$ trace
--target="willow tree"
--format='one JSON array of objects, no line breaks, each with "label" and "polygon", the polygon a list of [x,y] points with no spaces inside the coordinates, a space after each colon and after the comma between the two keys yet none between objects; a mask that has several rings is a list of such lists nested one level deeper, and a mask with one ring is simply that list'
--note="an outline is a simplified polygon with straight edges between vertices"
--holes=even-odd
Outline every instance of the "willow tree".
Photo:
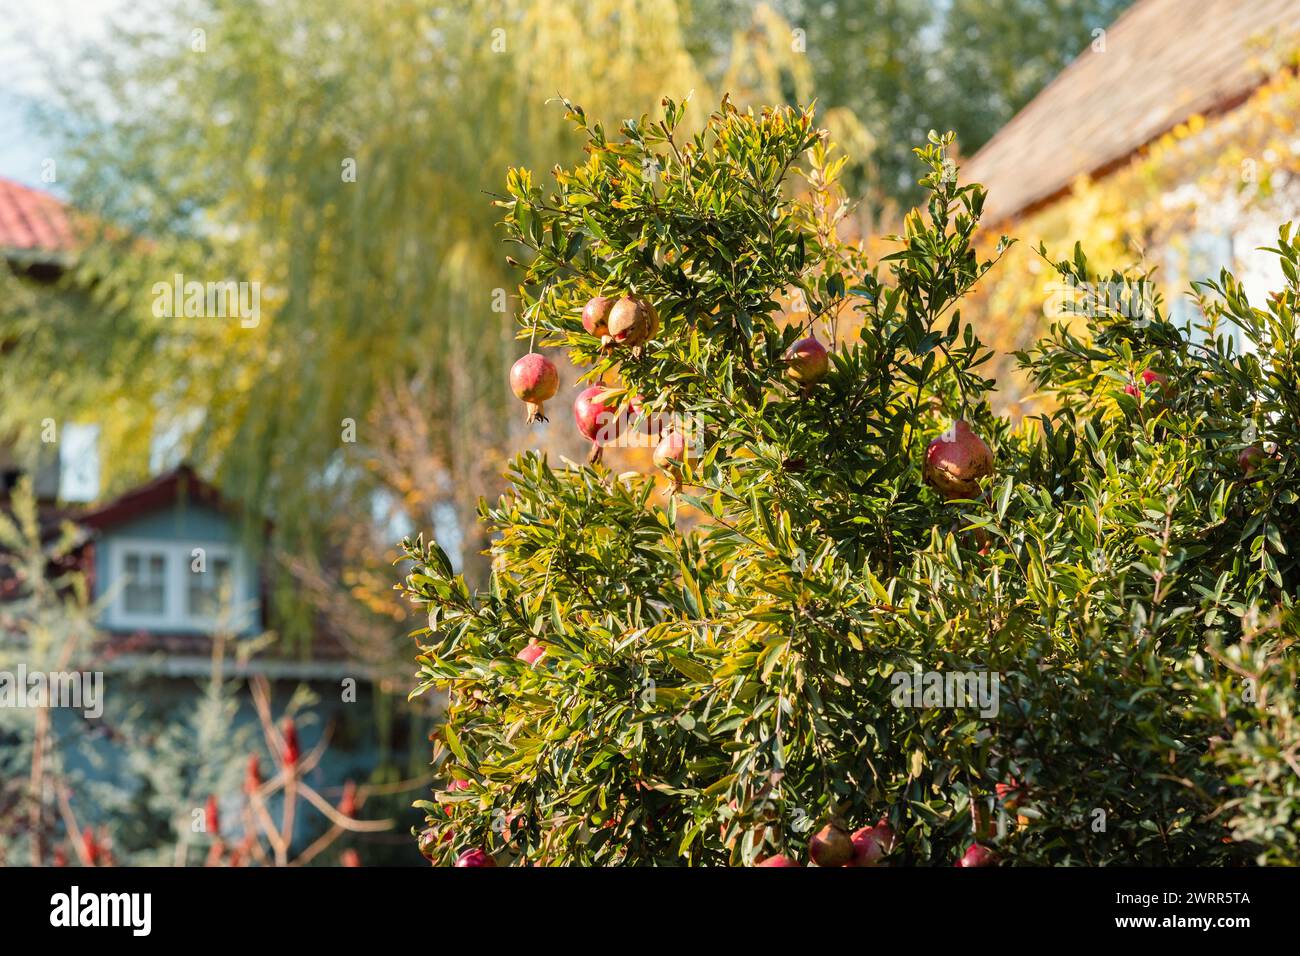
[{"label": "willow tree", "polygon": [[[338,516],[370,513],[377,487],[417,527],[428,527],[433,505],[470,516],[477,497],[492,486],[508,431],[500,415],[515,303],[492,233],[495,171],[510,162],[549,167],[571,136],[546,100],[561,90],[615,115],[665,88],[701,86],[672,3],[648,8],[630,0],[564,0],[547,4],[502,0],[436,7],[404,0],[349,0],[333,5],[215,0],[199,3],[166,2],[101,48],[76,52],[50,71],[62,87],[51,121],[64,138],[57,169],[74,205],[101,226],[68,282],[91,298],[61,309],[32,309],[6,319],[16,352],[5,366],[7,396],[0,424],[30,437],[51,408],[60,420],[86,416],[104,425],[102,455],[110,487],[138,479],[146,469],[151,434],[171,433],[182,452],[215,473],[231,495],[274,517],[277,540],[285,552],[318,553]],[[165,301],[178,275],[186,282],[247,282],[257,315],[187,315],[182,301]],[[383,467],[412,413],[425,422],[423,481],[417,485]],[[471,538],[463,549],[471,572],[481,544]]]}]

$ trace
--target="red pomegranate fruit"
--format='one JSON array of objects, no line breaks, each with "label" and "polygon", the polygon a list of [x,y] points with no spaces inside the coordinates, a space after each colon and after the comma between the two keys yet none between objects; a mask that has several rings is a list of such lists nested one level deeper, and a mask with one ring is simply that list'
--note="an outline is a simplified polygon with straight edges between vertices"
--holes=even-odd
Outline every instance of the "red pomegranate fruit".
[{"label": "red pomegranate fruit", "polygon": [[979,843],[975,843],[969,846],[961,858],[954,865],[959,868],[996,866],[997,858],[993,850]]},{"label": "red pomegranate fruit", "polygon": [[829,359],[827,350],[813,335],[794,342],[787,350],[784,356],[787,376],[802,386],[805,394],[811,391],[812,386],[825,376],[829,368]]},{"label": "red pomegranate fruit", "polygon": [[784,854],[779,854],[774,856],[766,857],[755,864],[759,867],[776,867],[785,868],[789,867],[800,868],[800,864],[790,857]]},{"label": "red pomegranate fruit", "polygon": [[809,842],[809,854],[814,863],[820,867],[841,867],[846,865],[852,860],[854,853],[854,845],[851,837],[839,823],[833,822],[823,827]]},{"label": "red pomegranate fruit", "polygon": [[1167,376],[1161,373],[1146,369],[1141,375],[1141,385],[1134,381],[1127,384],[1124,389],[1125,393],[1135,397],[1143,395],[1168,399],[1173,397],[1174,389]]},{"label": "red pomegranate fruit", "polygon": [[881,859],[892,851],[896,838],[894,832],[887,822],[882,821],[876,825],[864,827],[852,833],[853,855],[849,865],[855,867],[869,867],[878,865]]},{"label": "red pomegranate fruit", "polygon": [[993,473],[993,458],[989,447],[970,427],[964,420],[957,420],[951,429],[930,442],[927,448],[923,473],[925,481],[937,490],[947,500],[975,498],[979,491],[979,480]]},{"label": "red pomegranate fruit", "polygon": [[609,329],[608,324],[610,313],[615,303],[613,298],[602,296],[596,296],[589,300],[584,307],[582,314],[582,323],[585,330],[589,333],[599,337],[604,341],[609,335]]},{"label": "red pomegranate fruit", "polygon": [[672,483],[672,490],[674,494],[681,490],[683,468],[688,459],[688,444],[684,435],[674,429],[665,434],[656,447],[653,456],[654,464],[666,474]]},{"label": "red pomegranate fruit", "polygon": [[526,403],[527,413],[526,422],[545,422],[544,402],[555,396],[559,386],[558,373],[554,364],[539,353],[530,353],[517,360],[511,368],[509,377],[511,389],[515,396]]},{"label": "red pomegranate fruit", "polygon": [[531,640],[528,644],[516,654],[516,659],[521,661],[530,666],[535,665],[538,660],[543,657],[546,651],[545,646],[535,640]]},{"label": "red pomegranate fruit", "polygon": [[644,299],[632,295],[619,299],[613,306],[608,315],[608,336],[615,343],[628,347],[639,348],[657,332],[659,325],[658,315],[653,306]]},{"label": "red pomegranate fruit", "polygon": [[483,848],[474,848],[461,853],[453,867],[496,867],[496,862]]},{"label": "red pomegranate fruit", "polygon": [[574,404],[575,421],[580,432],[592,442],[592,450],[588,460],[594,463],[600,460],[603,445],[617,438],[620,431],[617,409],[614,405],[604,403],[597,398],[608,389],[603,385],[594,385],[581,392],[577,397]]},{"label": "red pomegranate fruit", "polygon": [[1252,476],[1264,461],[1266,457],[1264,449],[1258,445],[1251,445],[1241,451],[1237,457],[1238,466],[1246,477]]}]

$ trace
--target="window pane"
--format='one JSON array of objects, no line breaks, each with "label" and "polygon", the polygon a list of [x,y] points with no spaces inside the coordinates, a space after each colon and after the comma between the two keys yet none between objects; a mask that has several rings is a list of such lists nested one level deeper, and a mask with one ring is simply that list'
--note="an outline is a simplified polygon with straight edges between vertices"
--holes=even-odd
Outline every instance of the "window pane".
[{"label": "window pane", "polygon": [[123,592],[123,607],[126,612],[132,614],[159,616],[165,613],[166,605],[165,583],[166,559],[163,553],[130,552],[124,556],[124,568],[126,579]]},{"label": "window pane", "polygon": [[230,559],[222,557],[209,559],[206,571],[191,571],[188,589],[187,612],[190,617],[211,618],[217,616],[223,605],[234,601]]}]

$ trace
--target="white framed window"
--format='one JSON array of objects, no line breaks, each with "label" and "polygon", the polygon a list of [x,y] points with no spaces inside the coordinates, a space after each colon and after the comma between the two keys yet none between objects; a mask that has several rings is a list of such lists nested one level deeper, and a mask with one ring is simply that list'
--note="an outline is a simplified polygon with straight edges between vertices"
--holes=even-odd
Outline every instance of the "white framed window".
[{"label": "white framed window", "polygon": [[107,579],[102,590],[109,596],[104,623],[110,627],[184,631],[211,630],[224,626],[237,633],[246,630],[253,621],[257,602],[248,585],[242,550],[227,543],[150,541],[135,539],[110,539],[105,542]]}]

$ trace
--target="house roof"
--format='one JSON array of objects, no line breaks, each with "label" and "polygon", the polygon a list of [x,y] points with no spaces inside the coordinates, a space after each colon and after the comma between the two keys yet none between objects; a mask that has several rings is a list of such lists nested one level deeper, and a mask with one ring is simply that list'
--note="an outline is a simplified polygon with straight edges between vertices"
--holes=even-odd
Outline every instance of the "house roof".
[{"label": "house roof", "polygon": [[50,194],[24,186],[14,181],[0,178],[0,253],[11,255],[15,253],[31,256],[56,256],[70,251],[74,243],[74,232],[66,208],[62,202]]},{"label": "house roof", "polygon": [[963,179],[984,184],[989,190],[984,219],[993,224],[1032,210],[1060,196],[1079,175],[1100,176],[1113,170],[1144,147],[1194,114],[1211,115],[1235,108],[1269,76],[1252,42],[1261,37],[1274,41],[1300,38],[1300,0],[1139,0],[1106,31],[1104,51],[1086,49],[965,164]]},{"label": "house roof", "polygon": [[203,480],[187,463],[158,476],[146,484],[135,487],[117,498],[73,517],[76,523],[94,529],[101,529],[132,520],[178,502],[203,504],[218,510],[229,510],[229,506],[216,487]]}]

